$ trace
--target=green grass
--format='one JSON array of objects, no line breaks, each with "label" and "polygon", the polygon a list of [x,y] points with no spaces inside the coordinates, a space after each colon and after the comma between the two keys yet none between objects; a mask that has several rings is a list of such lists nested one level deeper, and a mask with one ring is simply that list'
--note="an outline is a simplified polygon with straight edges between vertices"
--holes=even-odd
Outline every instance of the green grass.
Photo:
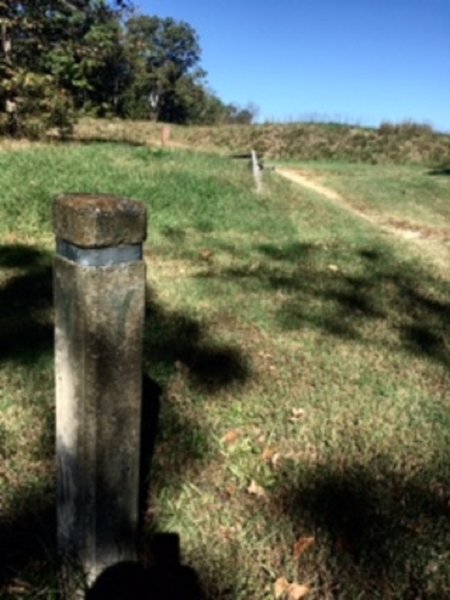
[{"label": "green grass", "polygon": [[[183,561],[196,571],[207,599],[272,599],[275,579],[282,577],[311,586],[310,598],[445,598],[450,592],[449,553],[450,400],[449,393],[450,335],[449,269],[435,269],[409,245],[352,216],[316,194],[295,187],[268,173],[264,195],[255,195],[247,165],[219,156],[98,143],[90,145],[32,146],[0,153],[0,268],[0,377],[1,509],[0,534],[6,556],[0,583],[0,597],[58,597],[52,521],[54,496],[51,277],[51,200],[59,192],[113,193],[142,200],[149,207],[148,274],[148,312],[145,339],[145,365],[152,401],[159,394],[160,412],[142,544],[143,557],[156,534],[172,531],[180,536]],[[392,216],[380,181],[391,182],[397,210],[425,226],[436,224],[445,208],[445,181],[413,171],[320,164],[317,172],[341,191],[353,190],[376,211]],[[316,542],[301,555],[294,553],[297,542],[311,536]],[[400,209],[404,187],[410,200]],[[400,172],[405,174],[403,184],[394,187]]]},{"label": "green grass", "polygon": [[450,186],[449,173],[444,169],[432,169],[419,165],[390,165],[378,170],[369,165],[318,162],[292,163],[288,166],[303,168],[315,176],[323,183],[339,193],[354,206],[364,211],[380,215],[384,218],[423,228],[432,228],[447,229],[450,217]]}]

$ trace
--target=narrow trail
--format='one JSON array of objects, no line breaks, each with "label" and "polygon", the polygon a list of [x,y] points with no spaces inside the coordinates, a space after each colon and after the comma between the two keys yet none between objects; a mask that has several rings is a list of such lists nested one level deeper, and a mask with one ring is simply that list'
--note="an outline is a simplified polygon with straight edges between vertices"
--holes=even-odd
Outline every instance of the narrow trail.
[{"label": "narrow trail", "polygon": [[276,172],[285,178],[291,181],[309,189],[327,198],[355,216],[365,220],[373,224],[378,224],[373,217],[353,207],[339,194],[333,190],[317,182],[310,174],[306,174],[297,170],[287,169],[281,169],[277,168]]},{"label": "narrow trail", "polygon": [[450,248],[443,244],[450,242],[450,230],[445,230],[428,227],[421,227],[403,221],[387,220],[378,215],[366,213],[354,207],[337,192],[319,183],[312,174],[303,170],[298,170],[283,168],[277,168],[276,173],[294,183],[298,184],[323,196],[350,214],[367,222],[379,228],[384,232],[414,243],[423,252],[440,268],[444,268],[448,274]]}]

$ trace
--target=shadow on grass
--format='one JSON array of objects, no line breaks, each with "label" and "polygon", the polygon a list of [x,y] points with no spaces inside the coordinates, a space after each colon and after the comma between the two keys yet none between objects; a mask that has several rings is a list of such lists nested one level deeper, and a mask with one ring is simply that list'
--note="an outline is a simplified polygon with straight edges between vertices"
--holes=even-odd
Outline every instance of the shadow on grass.
[{"label": "shadow on grass", "polygon": [[31,363],[40,355],[51,351],[53,339],[53,328],[51,322],[52,300],[52,280],[51,253],[41,251],[35,248],[17,244],[17,245],[0,246],[0,268],[6,269],[6,283],[0,284],[0,304],[2,308],[0,316],[0,361],[14,361],[20,363]]},{"label": "shadow on grass", "polygon": [[182,564],[180,556],[180,540],[178,534],[155,534],[147,550],[147,564],[132,562],[123,562],[110,567],[101,574],[86,595],[86,600],[144,600],[150,598],[157,600],[199,600],[207,598],[200,585],[197,574],[193,569]]},{"label": "shadow on grass", "polygon": [[144,161],[159,159],[164,159],[171,155],[171,151],[160,147],[160,143],[156,141],[150,142],[140,142],[135,140],[115,138],[91,137],[87,138],[72,138],[65,140],[59,140],[59,143],[72,145],[76,144],[84,146],[98,145],[125,146],[138,149],[133,154],[133,159],[140,159]]},{"label": "shadow on grass", "polygon": [[[297,330],[307,327],[318,329],[334,336],[353,340],[364,345],[379,344],[381,332],[389,330],[390,339],[385,341],[389,348],[401,347],[412,353],[430,358],[448,367],[450,363],[450,302],[446,300],[449,290],[447,282],[436,280],[426,270],[394,258],[388,250],[371,247],[357,249],[339,246],[322,248],[316,245],[295,243],[282,245],[268,244],[256,246],[257,251],[265,258],[255,264],[241,265],[218,270],[213,267],[198,277],[231,281],[254,293],[260,290],[277,294],[275,315],[280,327],[286,330]],[[380,325],[374,342],[364,328],[369,323]]]},{"label": "shadow on grass", "polygon": [[[156,377],[144,379],[142,415],[141,484],[140,496],[141,516],[145,511],[155,444],[162,443],[170,456],[169,471],[167,462],[160,466],[158,474],[159,485],[184,481],[190,464],[204,461],[207,451],[207,436],[195,414],[179,412],[177,405],[170,404],[166,390],[170,377],[182,369],[192,389],[210,395],[222,388],[245,380],[249,374],[245,358],[238,348],[214,341],[208,333],[206,324],[182,312],[168,311],[148,292],[145,358],[151,373],[156,372]],[[51,353],[53,345],[52,291],[52,254],[35,248],[15,244],[0,247],[0,262],[4,275],[0,285],[0,361],[13,369],[15,365],[32,365],[41,355]],[[15,598],[21,585],[31,593],[57,587],[56,574],[58,566],[55,537],[56,518],[55,514],[54,483],[44,475],[41,488],[34,490],[17,486],[11,508],[0,520],[0,544],[2,559],[0,574],[0,596]],[[157,598],[204,598],[195,582],[195,576],[189,568],[171,561],[169,570],[160,555],[155,568],[142,570],[141,566],[120,566],[99,582],[91,598],[102,598],[103,591],[118,575],[130,584],[129,575],[139,571]],[[39,456],[46,457],[53,452],[53,418],[46,425],[50,430],[44,435],[45,446],[37,450]],[[187,595],[190,584],[193,595]]]},{"label": "shadow on grass", "polygon": [[428,175],[437,176],[450,176],[450,168],[437,168],[439,169],[434,169],[427,172]]},{"label": "shadow on grass", "polygon": [[[432,465],[428,472],[424,470],[409,477],[393,470],[388,459],[380,457],[375,468],[356,465],[337,467],[333,464],[301,469],[295,464],[286,466],[276,485],[277,495],[270,507],[270,518],[288,519],[296,539],[314,533],[316,551],[320,557],[320,563],[326,566],[327,572],[322,574],[324,586],[333,582],[335,597],[384,598],[389,597],[438,599],[446,596],[448,581],[448,568],[446,558],[450,536],[450,518],[447,482],[441,479],[447,465]],[[345,586],[352,585],[352,589],[339,589],[339,581]]]},{"label": "shadow on grass", "polygon": [[45,586],[46,581],[51,581],[56,575],[57,570],[56,549],[56,514],[53,485],[47,482],[42,482],[33,488],[18,488],[15,492],[14,511],[8,514],[3,514],[0,518],[0,553],[1,557],[0,570],[0,598],[19,598],[17,581],[25,582],[24,593],[30,593],[33,586],[27,582],[33,581],[36,587]]},{"label": "shadow on grass", "polygon": [[146,336],[144,345],[145,354],[154,370],[160,373],[165,377],[179,369],[185,370],[191,384],[200,390],[209,393],[213,393],[226,386],[237,383],[243,383],[250,375],[249,367],[245,357],[238,347],[216,342],[208,335],[207,325],[180,311],[167,311],[156,299],[152,290],[147,289],[147,321]]},{"label": "shadow on grass", "polygon": [[105,144],[111,145],[114,144],[118,144],[126,146],[135,147],[145,147],[148,145],[146,143],[128,139],[123,139],[116,137],[106,138],[108,137],[94,136],[84,137],[69,137],[64,140],[57,140],[63,144],[78,144],[82,145]]}]

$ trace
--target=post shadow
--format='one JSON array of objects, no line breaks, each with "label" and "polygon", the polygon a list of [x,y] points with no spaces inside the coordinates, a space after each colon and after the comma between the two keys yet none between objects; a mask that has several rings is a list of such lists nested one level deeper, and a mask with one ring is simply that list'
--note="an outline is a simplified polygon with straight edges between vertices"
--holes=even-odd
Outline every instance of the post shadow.
[{"label": "post shadow", "polygon": [[143,380],[140,455],[139,510],[139,521],[137,545],[138,549],[138,560],[119,562],[105,569],[85,592],[85,600],[170,600],[206,600],[207,596],[200,583],[199,576],[195,570],[182,562],[181,558],[180,537],[176,532],[151,534],[147,536],[145,532],[145,516],[151,484],[152,463],[160,424],[159,417],[164,389],[156,380],[144,373]]},{"label": "post shadow", "polygon": [[156,600],[205,600],[205,596],[199,582],[196,572],[191,568],[182,564],[180,557],[180,540],[178,534],[172,533],[164,533],[155,535],[148,550],[148,563],[128,562],[122,562],[108,568],[100,575],[86,594],[86,600],[145,600],[149,599]]},{"label": "post shadow", "polygon": [[44,489],[31,490],[27,489],[20,490],[20,498],[14,514],[4,514],[0,519],[0,599],[7,593],[7,586],[11,579],[22,573],[29,573],[37,568],[33,565],[45,564],[48,576],[57,570],[56,549],[56,509],[54,501],[46,486]]}]

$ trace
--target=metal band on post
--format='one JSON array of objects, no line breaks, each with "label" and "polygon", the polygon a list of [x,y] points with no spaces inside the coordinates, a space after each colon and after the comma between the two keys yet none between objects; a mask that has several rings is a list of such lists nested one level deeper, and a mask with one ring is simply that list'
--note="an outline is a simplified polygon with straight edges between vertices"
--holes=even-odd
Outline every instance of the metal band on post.
[{"label": "metal band on post", "polygon": [[142,259],[142,244],[146,236],[146,209],[141,203],[109,196],[66,195],[56,199],[54,206],[54,222],[57,250],[54,263],[56,408],[56,438],[58,495],[57,508],[59,550],[66,565],[76,565],[83,570],[89,584],[106,568],[121,561],[134,559],[138,513],[140,428],[142,383],[142,344],[145,302],[145,263]]},{"label": "metal band on post", "polygon": [[110,266],[134,262],[142,260],[142,244],[127,245],[115,247],[99,248],[81,248],[64,240],[57,240],[57,253],[58,255],[82,266],[88,266],[95,267]]}]

